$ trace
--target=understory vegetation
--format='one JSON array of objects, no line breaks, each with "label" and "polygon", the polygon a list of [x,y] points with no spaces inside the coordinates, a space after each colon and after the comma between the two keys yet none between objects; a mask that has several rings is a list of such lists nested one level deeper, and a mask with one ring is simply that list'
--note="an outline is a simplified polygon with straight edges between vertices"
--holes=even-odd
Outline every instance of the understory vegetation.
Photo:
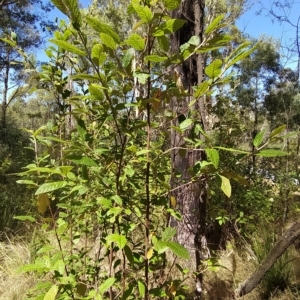
[{"label": "understory vegetation", "polygon": [[[77,0],[51,0],[52,4],[69,19],[45,24],[31,15],[32,5],[40,5],[41,11],[47,12],[51,7],[37,1],[22,1],[24,6],[20,16],[12,13],[21,2],[1,1],[0,16],[6,12],[10,27],[0,21],[1,45],[1,76],[0,177],[0,299],[201,299],[233,299],[238,288],[261,264],[287,229],[299,220],[300,204],[300,134],[300,102],[299,69],[287,68],[277,40],[269,38],[255,40],[241,32],[235,24],[245,11],[246,1],[199,1],[193,6],[191,1],[169,0],[95,1],[83,9]],[[266,274],[258,287],[242,299],[298,299],[300,295],[300,244],[298,239],[276,262]],[[46,62],[39,62],[30,52],[38,45],[32,42],[34,30],[47,34]],[[27,16],[27,30],[21,20]]]}]

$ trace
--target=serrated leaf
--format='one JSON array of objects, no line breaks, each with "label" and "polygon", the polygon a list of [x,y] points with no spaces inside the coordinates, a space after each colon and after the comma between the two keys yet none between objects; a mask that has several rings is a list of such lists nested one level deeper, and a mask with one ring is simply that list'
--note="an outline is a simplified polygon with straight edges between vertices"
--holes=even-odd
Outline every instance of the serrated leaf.
[{"label": "serrated leaf", "polygon": [[286,125],[282,125],[278,127],[273,130],[270,135],[270,139],[277,135],[281,133],[286,129]]},{"label": "serrated leaf", "polygon": [[223,19],[224,18],[224,14],[220,14],[222,15],[219,15],[209,24],[205,30],[205,35],[208,35],[216,29],[217,29],[219,24]]},{"label": "serrated leaf", "polygon": [[117,46],[117,44],[113,38],[109,35],[105,33],[100,33],[100,37],[103,44],[109,48],[113,50],[116,50]]},{"label": "serrated leaf", "polygon": [[190,259],[190,256],[188,250],[184,247],[178,243],[176,242],[168,242],[167,244],[170,249],[174,254],[183,259]]},{"label": "serrated leaf", "polygon": [[100,66],[101,65],[105,62],[107,57],[106,53],[103,52],[103,46],[100,44],[95,44],[94,46],[93,44],[92,50],[91,57],[92,55],[92,60],[96,66]]},{"label": "serrated leaf", "polygon": [[41,194],[39,194],[37,198],[37,202],[38,212],[43,215],[44,215],[44,214],[49,206],[50,205],[50,201],[48,195],[45,193]]},{"label": "serrated leaf", "polygon": [[144,50],[145,46],[145,42],[143,38],[138,34],[136,33],[134,33],[130,35],[125,41],[126,44],[132,47],[136,50],[140,51]]},{"label": "serrated leaf", "polygon": [[108,290],[114,283],[116,279],[117,278],[111,277],[107,279],[100,285],[99,290],[99,292],[102,294]]},{"label": "serrated leaf", "polygon": [[51,1],[55,6],[56,7],[60,10],[63,14],[68,15],[68,10],[65,4],[62,0],[51,0]]},{"label": "serrated leaf", "polygon": [[181,2],[181,0],[165,0],[164,3],[165,7],[169,10],[174,10],[178,8]]},{"label": "serrated leaf", "polygon": [[116,243],[119,248],[119,249],[123,249],[127,242],[127,240],[125,236],[124,235],[116,234],[111,234],[106,237],[106,240],[108,244],[115,243]]},{"label": "serrated leaf", "polygon": [[200,85],[199,85],[194,93],[194,98],[198,98],[202,96],[208,91],[209,87],[209,82],[207,81],[202,82]]},{"label": "serrated leaf", "polygon": [[153,250],[154,252],[153,248],[150,248],[147,253],[146,257],[149,261],[151,259],[153,255]]},{"label": "serrated leaf", "polygon": [[44,300],[55,300],[56,298],[56,296],[58,292],[58,287],[57,285],[53,285],[45,295],[43,299]]},{"label": "serrated leaf", "polygon": [[68,184],[64,181],[60,181],[56,182],[53,182],[45,183],[40,186],[35,193],[35,195],[37,195],[54,191],[62,188],[66,186]]},{"label": "serrated leaf", "polygon": [[255,147],[259,147],[263,141],[265,133],[265,131],[262,131],[258,133],[255,137],[253,141],[253,144]]},{"label": "serrated leaf", "polygon": [[163,62],[169,58],[167,56],[163,56],[152,54],[153,55],[148,55],[144,58],[147,60],[153,62]]},{"label": "serrated leaf", "polygon": [[214,168],[218,168],[219,162],[219,154],[217,150],[208,148],[206,149],[205,150],[205,151],[209,159],[213,164],[216,167]]},{"label": "serrated leaf", "polygon": [[221,175],[218,176],[221,178],[221,189],[227,197],[230,197],[231,195],[231,184],[228,178],[225,177]]},{"label": "serrated leaf", "polygon": [[267,149],[259,151],[256,155],[263,157],[270,157],[285,156],[289,155],[289,153],[285,151],[273,149]]},{"label": "serrated leaf", "polygon": [[205,72],[207,76],[213,79],[217,78],[221,74],[222,70],[222,60],[218,59],[215,59],[210,65],[205,68]]},{"label": "serrated leaf", "polygon": [[138,4],[139,3],[135,1],[132,5],[133,8],[137,14],[144,22],[149,23],[150,23],[153,17],[153,15],[149,7],[147,6],[142,6]]},{"label": "serrated leaf", "polygon": [[162,234],[162,241],[169,241],[176,233],[176,229],[171,227],[167,227]]},{"label": "serrated leaf", "polygon": [[88,88],[90,93],[93,97],[95,97],[96,100],[100,100],[100,101],[104,99],[104,94],[103,94],[101,86],[96,84],[90,84]]},{"label": "serrated leaf", "polygon": [[134,48],[129,48],[125,53],[122,59],[122,63],[125,68],[128,66],[134,57],[135,52]]},{"label": "serrated leaf", "polygon": [[48,41],[67,51],[78,55],[84,56],[87,54],[84,51],[76,47],[72,44],[68,42],[61,40],[51,39]]},{"label": "serrated leaf", "polygon": [[144,298],[145,297],[145,293],[146,287],[144,283],[140,280],[138,280],[138,287],[141,298]]},{"label": "serrated leaf", "polygon": [[179,124],[179,126],[181,130],[185,130],[189,128],[192,123],[193,125],[193,120],[191,119],[185,119],[184,121]]},{"label": "serrated leaf", "polygon": [[112,37],[117,44],[121,43],[120,42],[120,38],[117,33],[113,30],[113,28],[106,24],[101,22],[97,19],[93,17],[87,16],[86,15],[86,20],[89,25],[96,31],[99,33],[105,33]]}]

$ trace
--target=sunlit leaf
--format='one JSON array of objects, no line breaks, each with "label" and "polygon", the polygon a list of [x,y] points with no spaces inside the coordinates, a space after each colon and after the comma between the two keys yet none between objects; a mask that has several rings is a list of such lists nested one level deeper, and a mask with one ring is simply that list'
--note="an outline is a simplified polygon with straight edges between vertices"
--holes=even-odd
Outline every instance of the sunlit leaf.
[{"label": "sunlit leaf", "polygon": [[270,157],[285,156],[289,155],[289,153],[285,151],[272,149],[267,149],[259,151],[256,155],[263,157]]},{"label": "sunlit leaf", "polygon": [[116,234],[111,234],[106,237],[106,240],[108,244],[115,243],[116,243],[119,248],[119,249],[123,249],[127,242],[127,240],[125,236],[124,235]]},{"label": "sunlit leaf", "polygon": [[176,233],[176,229],[171,227],[167,227],[162,234],[162,241],[169,241]]},{"label": "sunlit leaf", "polygon": [[43,299],[44,300],[55,300],[56,298],[56,296],[58,292],[58,287],[57,285],[53,285],[50,289],[45,295]]},{"label": "sunlit leaf", "polygon": [[167,244],[170,249],[174,254],[183,259],[190,259],[190,256],[188,250],[184,247],[178,243],[176,242],[168,242]]},{"label": "sunlit leaf", "polygon": [[218,176],[221,178],[221,189],[227,197],[230,197],[231,195],[231,184],[228,178],[225,177],[221,175]]},{"label": "sunlit leaf", "polygon": [[145,297],[145,293],[146,287],[144,283],[140,280],[138,280],[138,287],[141,298],[144,298]]},{"label": "sunlit leaf", "polygon": [[115,277],[111,277],[107,279],[99,286],[99,291],[102,295],[105,292],[113,285],[116,280],[116,278]]},{"label": "sunlit leaf", "polygon": [[214,149],[206,148],[205,151],[210,161],[212,162],[216,169],[217,167],[218,169],[219,161],[219,155],[218,151]]},{"label": "sunlit leaf", "polygon": [[153,248],[150,248],[147,253],[146,257],[149,261],[151,259],[153,255],[153,250],[154,252]]},{"label": "sunlit leaf", "polygon": [[181,130],[185,130],[189,128],[193,123],[193,120],[191,119],[185,119],[184,121],[179,124],[179,126]]},{"label": "sunlit leaf", "polygon": [[213,79],[217,78],[221,74],[222,70],[222,60],[218,59],[216,59],[209,65],[205,68],[205,72],[207,76]]},{"label": "sunlit leaf", "polygon": [[280,134],[281,133],[286,129],[286,125],[284,125],[286,124],[282,125],[276,128],[272,131],[270,135],[270,139],[271,139],[275,136]]},{"label": "sunlit leaf", "polygon": [[144,50],[145,46],[145,42],[143,38],[138,34],[136,33],[134,33],[130,35],[125,41],[126,44],[132,47],[136,50],[140,51]]},{"label": "sunlit leaf", "polygon": [[94,44],[92,48],[92,60],[96,66],[100,66],[101,65],[105,62],[107,57],[106,53],[103,52],[103,46],[100,44]]},{"label": "sunlit leaf", "polygon": [[85,51],[82,50],[78,48],[72,44],[68,42],[61,40],[51,39],[48,41],[67,51],[78,55],[84,56],[86,55]]},{"label": "sunlit leaf", "polygon": [[113,38],[109,35],[105,33],[100,33],[100,37],[103,44],[109,48],[113,50],[116,50],[117,46],[117,44]]},{"label": "sunlit leaf", "polygon": [[259,147],[263,141],[265,133],[265,131],[262,131],[258,133],[255,137],[253,141],[253,144],[255,147]]},{"label": "sunlit leaf", "polygon": [[174,10],[179,7],[179,6],[181,2],[181,0],[164,0],[165,7],[169,10]]},{"label": "sunlit leaf", "polygon": [[54,191],[62,188],[66,186],[68,184],[64,181],[60,181],[56,182],[53,182],[45,183],[40,186],[35,193],[35,195],[37,195]]}]

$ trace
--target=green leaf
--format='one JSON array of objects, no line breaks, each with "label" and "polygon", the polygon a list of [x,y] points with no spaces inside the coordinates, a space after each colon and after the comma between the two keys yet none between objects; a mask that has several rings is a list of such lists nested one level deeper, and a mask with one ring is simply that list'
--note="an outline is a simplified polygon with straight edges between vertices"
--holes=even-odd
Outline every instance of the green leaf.
[{"label": "green leaf", "polygon": [[104,99],[104,95],[102,91],[102,87],[100,85],[94,84],[90,84],[88,88],[90,93],[93,97],[95,97],[96,100],[100,100],[100,101]]},{"label": "green leaf", "polygon": [[114,39],[114,40],[118,45],[120,42],[120,38],[117,33],[113,30],[113,28],[106,24],[101,22],[97,19],[89,16],[86,16],[86,20],[87,22],[93,29],[99,33],[105,33]]},{"label": "green leaf", "polygon": [[220,174],[223,175],[228,178],[232,179],[241,184],[246,186],[250,186],[249,182],[243,177],[238,174],[235,173],[230,171],[225,171]]},{"label": "green leaf", "polygon": [[263,157],[270,157],[285,156],[289,155],[289,153],[285,151],[272,149],[267,149],[259,151],[256,155]]},{"label": "green leaf", "polygon": [[253,144],[255,147],[259,147],[263,141],[265,133],[265,131],[262,131],[258,133],[255,137],[253,141]]},{"label": "green leaf", "polygon": [[209,35],[209,34],[217,29],[219,24],[223,19],[224,18],[224,14],[220,14],[222,15],[219,15],[209,24],[205,30],[205,35]]},{"label": "green leaf", "polygon": [[125,53],[122,59],[122,63],[125,68],[128,66],[129,66],[130,63],[134,57],[135,52],[134,48],[129,48]]},{"label": "green leaf", "polygon": [[66,158],[71,161],[77,164],[82,165],[90,166],[90,167],[94,166],[98,166],[98,165],[95,161],[88,157],[84,156],[67,156]]},{"label": "green leaf", "polygon": [[183,131],[189,128],[192,123],[193,125],[193,120],[191,119],[185,119],[184,121],[179,124],[180,129]]},{"label": "green leaf", "polygon": [[116,279],[115,277],[111,277],[107,279],[100,285],[99,290],[99,292],[102,294],[108,290],[114,283]]},{"label": "green leaf", "polygon": [[17,43],[12,41],[5,38],[0,38],[0,40],[1,40],[13,47],[16,47]]},{"label": "green leaf", "polygon": [[120,196],[119,195],[116,195],[112,196],[112,198],[118,205],[122,205],[122,200]]},{"label": "green leaf", "polygon": [[117,44],[113,38],[109,35],[105,33],[100,33],[100,37],[103,44],[105,45],[109,48],[113,50],[116,50],[117,46]]},{"label": "green leaf", "polygon": [[146,287],[144,283],[140,280],[138,280],[138,287],[141,298],[144,298],[145,297],[145,293]]},{"label": "green leaf", "polygon": [[55,300],[56,298],[56,296],[58,292],[58,287],[57,285],[53,285],[45,295],[43,299],[44,300]]},{"label": "green leaf", "polygon": [[33,185],[37,187],[37,184],[34,182],[30,180],[17,180],[16,182],[19,184]]},{"label": "green leaf", "polygon": [[218,59],[215,59],[210,65],[205,68],[205,72],[207,76],[213,79],[219,77],[222,71],[222,60]]},{"label": "green leaf", "polygon": [[221,179],[221,189],[227,197],[230,197],[231,195],[231,185],[229,179],[219,174],[219,176]]},{"label": "green leaf", "polygon": [[270,135],[270,139],[271,139],[275,136],[280,134],[281,133],[286,129],[286,125],[282,125],[278,127],[273,130]]},{"label": "green leaf", "polygon": [[149,73],[138,72],[134,72],[134,77],[138,78],[140,83],[145,84],[147,79],[151,76],[150,75]]},{"label": "green leaf", "polygon": [[205,53],[228,45],[228,43],[232,40],[232,36],[228,35],[219,35],[211,39],[207,42],[205,46],[200,47],[196,52]]},{"label": "green leaf", "polygon": [[56,181],[58,182],[53,182],[45,183],[40,186],[35,193],[35,195],[37,195],[54,191],[62,188],[66,186],[67,185],[66,181]]},{"label": "green leaf", "polygon": [[153,62],[162,62],[168,59],[168,57],[166,56],[164,56],[152,54],[153,55],[148,55],[144,58],[147,60]]},{"label": "green leaf", "polygon": [[23,221],[35,222],[36,220],[34,217],[30,216],[15,216],[12,218]]},{"label": "green leaf", "polygon": [[169,10],[174,10],[178,8],[181,2],[181,0],[165,0],[164,3],[165,7]]},{"label": "green leaf", "polygon": [[209,82],[207,81],[205,81],[203,82],[199,85],[194,93],[194,98],[200,98],[202,96],[208,91],[209,87]]},{"label": "green leaf", "polygon": [[156,241],[154,244],[153,248],[159,253],[157,254],[161,254],[165,252],[169,249],[168,244],[168,242],[164,241]]},{"label": "green leaf", "polygon": [[136,50],[140,51],[144,50],[145,46],[145,42],[144,39],[138,34],[134,33],[130,35],[125,41],[126,44],[132,47]]},{"label": "green leaf", "polygon": [[208,148],[206,149],[205,150],[205,151],[209,159],[213,164],[216,167],[214,168],[218,168],[219,162],[219,154],[217,150]]},{"label": "green leaf", "polygon": [[101,65],[105,62],[107,57],[106,53],[103,52],[103,46],[100,44],[95,44],[94,46],[93,44],[92,50],[91,57],[92,55],[92,60],[96,66],[100,66]]},{"label": "green leaf", "polygon": [[190,259],[190,256],[188,250],[184,247],[178,243],[176,242],[169,242],[167,243],[172,252],[179,257],[183,259]]},{"label": "green leaf", "polygon": [[106,237],[106,240],[108,244],[115,243],[116,243],[119,249],[123,249],[127,242],[127,240],[125,236],[124,235],[116,234],[111,234]]},{"label": "green leaf", "polygon": [[138,1],[132,1],[132,6],[135,11],[137,14],[144,22],[149,23],[150,23],[153,17],[153,15],[149,7],[147,6],[140,6],[142,5],[138,4]]},{"label": "green leaf", "polygon": [[250,55],[255,49],[255,47],[251,48],[250,50],[244,51],[240,53],[227,63],[226,68],[228,68],[244,59]]},{"label": "green leaf", "polygon": [[63,0],[51,0],[51,1],[63,14],[68,15],[68,10]]},{"label": "green leaf", "polygon": [[169,50],[169,46],[170,47],[169,41],[166,36],[158,36],[157,39],[159,46],[166,52],[170,51]]},{"label": "green leaf", "polygon": [[197,46],[200,44],[200,38],[197,36],[192,36],[188,42],[188,44],[192,45]]},{"label": "green leaf", "polygon": [[167,34],[170,34],[176,31],[182,27],[186,22],[186,20],[178,19],[171,19],[157,27],[152,35],[157,37],[159,36],[163,36]]},{"label": "green leaf", "polygon": [[215,148],[226,151],[239,153],[240,154],[250,154],[249,152],[237,149],[231,148],[229,148],[218,146],[213,147]]},{"label": "green leaf", "polygon": [[87,54],[84,51],[76,47],[72,44],[68,42],[61,40],[51,39],[48,41],[67,51],[78,55],[84,56]]},{"label": "green leaf", "polygon": [[162,234],[162,241],[169,241],[176,233],[176,229],[171,227],[167,227]]}]

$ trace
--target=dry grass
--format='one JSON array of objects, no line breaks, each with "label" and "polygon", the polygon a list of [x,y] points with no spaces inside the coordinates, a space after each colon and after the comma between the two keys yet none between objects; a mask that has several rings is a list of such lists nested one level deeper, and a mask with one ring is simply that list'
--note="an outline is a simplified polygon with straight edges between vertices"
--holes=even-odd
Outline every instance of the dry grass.
[{"label": "dry grass", "polygon": [[25,299],[26,293],[30,288],[34,286],[36,280],[32,276],[22,273],[18,273],[18,268],[22,266],[30,261],[30,251],[28,246],[25,241],[17,240],[12,241],[7,238],[7,242],[0,242],[0,300],[20,300]]}]

